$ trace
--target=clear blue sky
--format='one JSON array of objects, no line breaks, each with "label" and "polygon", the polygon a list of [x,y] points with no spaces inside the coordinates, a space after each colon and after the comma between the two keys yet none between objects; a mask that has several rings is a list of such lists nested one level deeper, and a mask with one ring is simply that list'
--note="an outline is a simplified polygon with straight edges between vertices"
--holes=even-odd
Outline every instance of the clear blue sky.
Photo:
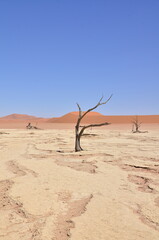
[{"label": "clear blue sky", "polygon": [[112,92],[114,96],[108,104],[99,108],[98,111],[106,115],[149,114],[159,114],[159,0],[0,0],[0,108],[0,117],[12,113],[22,113],[46,117],[53,117],[62,115],[68,112],[77,110],[76,102],[79,102],[81,106],[84,110],[93,105],[98,101],[102,94],[107,98]]}]

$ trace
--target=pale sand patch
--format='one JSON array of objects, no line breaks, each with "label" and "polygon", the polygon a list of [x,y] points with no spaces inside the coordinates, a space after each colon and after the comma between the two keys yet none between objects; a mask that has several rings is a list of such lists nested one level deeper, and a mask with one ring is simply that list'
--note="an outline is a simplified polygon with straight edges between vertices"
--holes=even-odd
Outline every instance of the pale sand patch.
[{"label": "pale sand patch", "polygon": [[149,240],[159,240],[159,179],[158,175],[159,169],[159,153],[158,149],[159,141],[159,128],[151,126],[143,129],[149,131],[148,133],[132,134],[130,129],[126,126],[111,128],[104,128],[89,130],[86,135],[82,138],[81,143],[85,151],[78,153],[74,153],[74,130],[70,124],[68,129],[57,129],[37,131],[19,130],[5,130],[6,134],[0,134],[0,157],[1,161],[0,176],[0,240],[54,240],[63,240],[67,239],[78,240],[122,240],[138,240],[142,239]]}]

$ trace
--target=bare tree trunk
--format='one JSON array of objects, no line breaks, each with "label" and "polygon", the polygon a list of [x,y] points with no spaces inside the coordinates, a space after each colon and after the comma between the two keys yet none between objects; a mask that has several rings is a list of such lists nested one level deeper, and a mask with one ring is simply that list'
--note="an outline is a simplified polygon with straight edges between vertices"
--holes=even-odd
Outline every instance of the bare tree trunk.
[{"label": "bare tree trunk", "polygon": [[79,132],[79,128],[76,124],[75,131],[75,136],[76,134],[75,140],[75,151],[77,152],[78,151],[82,151],[83,150],[80,145],[80,137]]},{"label": "bare tree trunk", "polygon": [[136,127],[136,132],[139,132],[139,128],[137,124]]},{"label": "bare tree trunk", "polygon": [[109,125],[110,123],[107,122],[99,124],[93,124],[85,126],[82,126],[81,131],[80,128],[81,127],[80,124],[81,120],[90,112],[97,108],[99,106],[105,104],[111,99],[112,95],[106,100],[108,101],[104,102],[101,102],[103,98],[103,96],[100,100],[95,106],[89,109],[85,112],[82,115],[82,111],[78,103],[77,105],[79,109],[79,115],[75,128],[75,150],[76,152],[81,151],[83,150],[80,144],[80,140],[82,135],[83,135],[84,130],[88,128],[97,127],[105,125]]}]

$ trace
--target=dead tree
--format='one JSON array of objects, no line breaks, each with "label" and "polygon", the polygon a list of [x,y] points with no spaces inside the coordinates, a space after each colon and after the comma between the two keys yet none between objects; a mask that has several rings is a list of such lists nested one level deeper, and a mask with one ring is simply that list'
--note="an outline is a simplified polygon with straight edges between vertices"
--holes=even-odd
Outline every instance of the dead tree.
[{"label": "dead tree", "polygon": [[[141,125],[142,122],[139,122],[138,117],[139,116],[136,116],[132,123],[133,123],[132,130],[133,133],[140,133],[141,131],[139,129]],[[135,129],[134,130],[134,128],[135,128]]]},{"label": "dead tree", "polygon": [[31,123],[27,123],[29,124],[26,126],[27,129],[31,129],[32,128]]},{"label": "dead tree", "polygon": [[101,105],[105,104],[111,99],[112,95],[104,102],[102,102],[103,98],[103,97],[101,98],[97,104],[93,107],[82,113],[82,111],[80,106],[77,102],[77,105],[79,110],[79,114],[77,122],[75,128],[75,150],[76,152],[81,151],[83,150],[80,144],[80,140],[85,130],[85,129],[95,127],[99,127],[104,125],[108,125],[111,123],[106,122],[98,124],[92,124],[85,126],[80,126],[80,123],[81,121],[87,114],[95,109]]},{"label": "dead tree", "polygon": [[40,129],[35,126],[32,126],[31,123],[27,123],[29,124],[26,126],[26,129]]},{"label": "dead tree", "polygon": [[[140,131],[139,129],[142,123],[143,122],[139,122],[138,117],[137,115],[136,117],[132,123],[133,123],[132,130],[133,133],[148,133],[148,131]],[[135,131],[134,129],[135,127]]]}]

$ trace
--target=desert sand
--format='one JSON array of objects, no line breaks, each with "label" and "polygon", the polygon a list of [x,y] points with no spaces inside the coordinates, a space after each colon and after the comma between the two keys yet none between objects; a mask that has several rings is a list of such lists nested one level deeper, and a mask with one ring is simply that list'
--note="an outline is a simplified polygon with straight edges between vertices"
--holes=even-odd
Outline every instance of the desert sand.
[{"label": "desert sand", "polygon": [[159,153],[158,149],[159,143],[159,125],[144,125],[142,130],[148,130],[148,133],[132,134],[130,125],[114,125],[88,130],[82,138],[81,144],[85,151],[74,153],[74,129],[72,124],[53,124],[51,129],[36,130],[16,129],[0,129],[0,157],[1,161],[0,176],[0,240],[64,240],[68,239],[75,240],[146,240],[159,240]]}]

